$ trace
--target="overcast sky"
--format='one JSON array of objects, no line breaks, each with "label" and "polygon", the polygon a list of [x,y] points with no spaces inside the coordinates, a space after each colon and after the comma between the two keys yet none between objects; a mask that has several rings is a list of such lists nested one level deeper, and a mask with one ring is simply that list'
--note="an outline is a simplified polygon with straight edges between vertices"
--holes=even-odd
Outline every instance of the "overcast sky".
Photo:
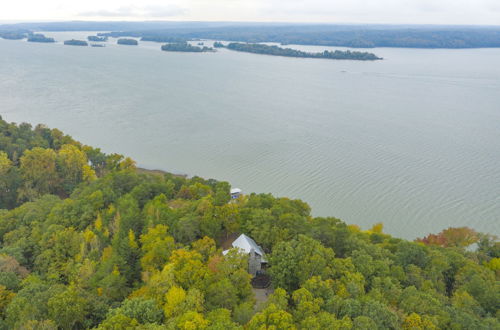
[{"label": "overcast sky", "polygon": [[0,21],[77,20],[187,20],[210,21],[251,21],[353,23],[388,23],[463,24],[500,25],[500,0],[139,0],[134,1],[126,0],[0,0]]}]

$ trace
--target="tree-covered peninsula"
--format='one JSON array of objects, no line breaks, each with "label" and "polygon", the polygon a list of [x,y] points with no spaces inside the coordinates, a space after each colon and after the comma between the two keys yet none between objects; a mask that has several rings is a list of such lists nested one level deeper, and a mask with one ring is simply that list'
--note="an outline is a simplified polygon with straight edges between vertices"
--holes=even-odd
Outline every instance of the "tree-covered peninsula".
[{"label": "tree-covered peninsula", "polygon": [[4,39],[13,40],[20,40],[26,38],[26,33],[20,32],[16,32],[9,31],[5,32],[0,32],[0,37]]},{"label": "tree-covered peninsula", "polygon": [[72,40],[68,40],[64,41],[64,45],[79,46],[88,46],[88,43],[86,41],[82,40],[70,39]]},{"label": "tree-covered peninsula", "polygon": [[138,41],[135,39],[123,38],[121,38],[117,40],[117,44],[122,45],[138,45]]},{"label": "tree-covered peninsula", "polygon": [[179,52],[213,52],[214,50],[213,48],[205,46],[201,47],[199,46],[194,46],[186,42],[179,42],[175,43],[167,43],[160,48],[164,51]]},{"label": "tree-covered peninsula", "polygon": [[[500,329],[500,244],[496,238],[467,228],[451,228],[414,242],[398,239],[385,234],[381,223],[366,231],[332,217],[313,217],[308,205],[302,201],[275,197],[269,194],[250,194],[231,199],[229,183],[197,177],[190,178],[157,172],[138,171],[133,160],[117,154],[105,154],[100,149],[84,145],[58,130],[38,125],[8,123],[0,119],[0,329],[250,329]],[[258,277],[269,277],[268,297],[252,287],[260,285],[249,273],[250,262],[255,254],[229,248],[234,238],[241,234],[251,237],[266,258],[267,266]]]},{"label": "tree-covered peninsula", "polygon": [[30,34],[27,39],[28,42],[32,42],[47,43],[54,43],[55,41],[55,39],[50,37],[46,37],[45,35],[41,34]]},{"label": "tree-covered peninsula", "polygon": [[[355,51],[341,51],[337,50],[333,51],[327,51],[316,53],[306,52],[289,48],[282,48],[274,45],[258,44],[236,43],[229,43],[225,48],[236,51],[277,56],[308,58],[316,58],[342,60],[357,60],[366,61],[381,60],[381,58],[372,53]],[[216,47],[222,47],[220,43]]]}]

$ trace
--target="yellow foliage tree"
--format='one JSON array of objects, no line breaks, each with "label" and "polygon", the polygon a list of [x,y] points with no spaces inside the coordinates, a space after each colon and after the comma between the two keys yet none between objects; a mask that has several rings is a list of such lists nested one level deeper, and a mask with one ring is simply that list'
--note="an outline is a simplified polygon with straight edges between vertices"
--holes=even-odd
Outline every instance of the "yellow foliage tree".
[{"label": "yellow foliage tree", "polygon": [[185,290],[180,287],[174,286],[167,293],[165,297],[166,302],[164,308],[164,312],[167,318],[175,317],[181,314],[186,298],[186,294]]},{"label": "yellow foliage tree", "polygon": [[207,329],[209,325],[209,321],[205,319],[204,318],[202,314],[193,311],[189,311],[180,317],[177,323],[177,327],[182,330],[198,330]]},{"label": "yellow foliage tree", "polygon": [[421,318],[417,313],[412,313],[406,317],[402,325],[402,328],[406,330],[432,330],[437,329],[435,325],[433,323],[426,319]]},{"label": "yellow foliage tree", "polygon": [[6,174],[12,166],[12,163],[8,156],[5,152],[1,151],[0,152],[0,177]]},{"label": "yellow foliage tree", "polygon": [[203,258],[201,254],[195,251],[188,251],[184,249],[178,249],[173,252],[169,261],[174,265],[174,275],[176,283],[185,288],[198,287],[201,283],[208,273],[208,268],[203,262]]},{"label": "yellow foliage tree", "polygon": [[384,226],[382,222],[380,222],[375,224],[374,224],[371,229],[371,232],[380,234],[383,233],[383,226]]},{"label": "yellow foliage tree", "polygon": [[25,187],[20,191],[21,197],[30,200],[39,196],[40,195],[53,192],[57,188],[58,180],[58,174],[56,168],[56,155],[55,150],[36,147],[31,150],[26,150],[20,160],[20,165],[21,173],[25,182]]},{"label": "yellow foliage tree", "polygon": [[15,293],[9,290],[4,286],[0,284],[0,316],[4,318],[4,311],[7,306],[15,296]]},{"label": "yellow foliage tree", "polygon": [[172,286],[165,296],[164,314],[168,318],[177,317],[189,311],[199,312],[203,311],[203,295],[199,290],[195,289],[190,289],[187,293],[183,288],[176,286]]},{"label": "yellow foliage tree", "polygon": [[167,262],[175,247],[174,238],[168,235],[168,226],[164,225],[158,225],[152,228],[149,228],[147,233],[141,236],[140,240],[143,247],[141,247],[143,255],[141,259],[141,265],[143,270],[151,272],[162,269],[166,262]]},{"label": "yellow foliage tree", "polygon": [[95,179],[96,175],[92,168],[89,166],[86,154],[75,146],[66,144],[62,146],[57,155],[57,162],[61,172],[61,175],[64,179],[64,187],[67,192],[71,191],[76,185],[83,181],[89,181]]}]

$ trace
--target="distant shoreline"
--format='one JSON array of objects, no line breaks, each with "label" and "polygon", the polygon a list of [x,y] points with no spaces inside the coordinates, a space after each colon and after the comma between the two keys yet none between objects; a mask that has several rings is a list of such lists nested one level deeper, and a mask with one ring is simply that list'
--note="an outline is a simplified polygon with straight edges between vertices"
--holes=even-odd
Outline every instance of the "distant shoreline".
[{"label": "distant shoreline", "polygon": [[186,174],[181,174],[169,172],[164,170],[156,169],[148,169],[141,167],[137,167],[137,173],[142,174],[150,174],[160,176],[162,176],[166,174],[173,175],[171,176],[178,177],[186,178],[190,177]]},{"label": "distant shoreline", "polygon": [[65,22],[32,22],[4,24],[0,25],[0,33],[27,33],[36,31],[59,32],[82,31],[101,31],[100,36],[125,37],[133,37],[151,41],[168,42],[178,42],[203,39],[208,40],[216,40],[237,41],[249,43],[262,43],[271,42],[283,45],[309,45],[318,46],[359,48],[363,49],[392,47],[401,48],[440,49],[500,48],[500,25],[459,25],[413,24],[342,24],[310,23],[214,22],[164,21],[122,22],[104,21],[100,22],[90,21],[67,21]]}]

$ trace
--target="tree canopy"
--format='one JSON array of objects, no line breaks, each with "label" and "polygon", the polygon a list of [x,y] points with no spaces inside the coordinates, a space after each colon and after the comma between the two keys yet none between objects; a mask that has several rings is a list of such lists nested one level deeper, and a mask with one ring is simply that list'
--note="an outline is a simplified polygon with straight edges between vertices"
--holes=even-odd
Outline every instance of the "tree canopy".
[{"label": "tree canopy", "polygon": [[[83,145],[57,130],[40,125],[10,124],[0,119],[0,329],[402,329],[496,329],[500,327],[500,246],[497,238],[465,228],[452,228],[413,242],[395,238],[383,233],[381,223],[365,231],[332,217],[312,217],[310,207],[302,201],[275,197],[269,194],[249,194],[230,200],[230,184],[216,180],[137,171],[133,161],[120,155],[108,155],[95,148]],[[239,233],[250,235],[264,250],[269,261],[268,270],[274,290],[265,303],[257,304],[248,270],[248,256],[234,250],[221,254],[227,239]]]}]

